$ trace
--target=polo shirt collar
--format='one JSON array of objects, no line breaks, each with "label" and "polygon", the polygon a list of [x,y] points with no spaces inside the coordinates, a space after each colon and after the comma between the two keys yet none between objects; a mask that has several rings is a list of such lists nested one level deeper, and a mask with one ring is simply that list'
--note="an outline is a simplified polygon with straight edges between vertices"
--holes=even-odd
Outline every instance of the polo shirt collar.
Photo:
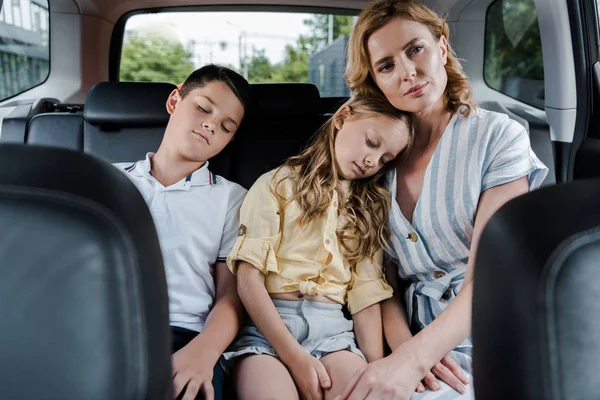
[{"label": "polo shirt collar", "polygon": [[[174,187],[179,187],[200,186],[216,184],[216,176],[208,169],[209,163],[208,160],[202,167],[197,170],[192,172],[188,176],[171,186]],[[151,168],[151,158],[156,154],[149,151],[146,155],[145,159],[137,162],[125,168],[126,171],[132,173],[134,172],[143,176],[149,179],[156,180],[152,177]]]}]

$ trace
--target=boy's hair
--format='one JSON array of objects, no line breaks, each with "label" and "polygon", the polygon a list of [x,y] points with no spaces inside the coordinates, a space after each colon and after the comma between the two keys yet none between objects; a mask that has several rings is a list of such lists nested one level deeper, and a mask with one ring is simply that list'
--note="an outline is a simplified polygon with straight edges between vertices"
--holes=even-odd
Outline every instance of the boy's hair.
[{"label": "boy's hair", "polygon": [[344,249],[350,265],[354,265],[365,257],[373,257],[379,248],[387,248],[387,239],[389,232],[387,222],[391,205],[390,194],[386,187],[386,174],[407,158],[411,149],[414,135],[410,115],[395,108],[385,99],[356,95],[343,104],[350,107],[353,118],[364,118],[376,115],[382,115],[404,123],[409,131],[409,140],[405,149],[391,162],[385,164],[380,171],[368,178],[351,181],[350,192],[346,201],[340,182],[338,167],[335,161],[334,141],[338,131],[333,121],[342,118],[341,107],[316,133],[311,143],[300,155],[289,158],[283,166],[293,167],[297,173],[293,197],[286,199],[286,205],[294,201],[298,202],[301,212],[298,223],[304,224],[323,214],[330,204],[335,190],[340,200],[340,214],[346,222],[342,227],[337,229],[337,236]]},{"label": "boy's hair", "polygon": [[226,67],[213,64],[208,64],[196,70],[190,74],[181,87],[180,92],[181,99],[188,95],[192,90],[203,87],[209,83],[216,81],[225,83],[231,90],[241,103],[246,113],[250,104],[251,89],[250,85],[246,79],[236,72]]}]

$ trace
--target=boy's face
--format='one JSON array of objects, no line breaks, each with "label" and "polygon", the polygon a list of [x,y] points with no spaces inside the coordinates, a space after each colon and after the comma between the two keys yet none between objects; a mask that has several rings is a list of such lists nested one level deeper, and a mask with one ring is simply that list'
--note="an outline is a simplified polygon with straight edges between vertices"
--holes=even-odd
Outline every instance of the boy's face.
[{"label": "boy's face", "polygon": [[170,95],[167,101],[167,110],[171,115],[166,129],[164,141],[168,141],[168,146],[190,161],[203,162],[217,155],[231,141],[241,122],[244,115],[243,105],[226,84],[218,81],[213,81],[200,88],[196,88],[188,93],[185,98],[181,98],[179,90],[175,89]]}]

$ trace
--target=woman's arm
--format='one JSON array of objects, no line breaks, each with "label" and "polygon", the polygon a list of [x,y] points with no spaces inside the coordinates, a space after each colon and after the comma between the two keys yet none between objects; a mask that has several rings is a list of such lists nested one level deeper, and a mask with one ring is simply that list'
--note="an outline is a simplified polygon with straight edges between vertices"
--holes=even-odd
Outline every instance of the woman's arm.
[{"label": "woman's arm", "polygon": [[480,199],[476,216],[466,275],[461,289],[458,295],[436,319],[412,339],[410,345],[415,349],[417,357],[422,362],[422,366],[426,371],[451,350],[465,339],[471,333],[471,319],[474,271],[476,259],[476,252],[483,229],[493,214],[504,204],[511,199],[528,192],[528,177],[523,177],[512,182],[491,188],[484,192]]},{"label": "woman's arm", "polygon": [[354,328],[359,349],[365,356],[369,363],[384,358],[384,350],[381,309],[380,304],[376,303],[352,315],[354,323]]},{"label": "woman's arm", "polygon": [[343,393],[337,400],[344,400],[350,398],[358,400],[364,399],[368,396],[381,399],[409,398],[415,387],[434,365],[459,344],[470,334],[474,268],[476,257],[476,251],[482,231],[489,219],[498,208],[511,199],[528,192],[528,177],[523,177],[514,181],[488,189],[481,195],[476,216],[466,277],[458,295],[436,319],[415,336],[394,349],[391,355],[360,370],[347,386]]}]

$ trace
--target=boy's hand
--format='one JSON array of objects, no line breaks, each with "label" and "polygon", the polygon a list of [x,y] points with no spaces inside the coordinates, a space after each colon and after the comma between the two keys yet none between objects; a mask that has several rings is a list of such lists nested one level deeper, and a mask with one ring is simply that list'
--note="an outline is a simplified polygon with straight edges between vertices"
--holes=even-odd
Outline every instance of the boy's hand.
[{"label": "boy's hand", "polygon": [[212,385],[213,373],[214,366],[213,363],[204,359],[201,354],[197,354],[191,350],[190,346],[186,346],[172,355],[172,360],[174,399],[185,389],[185,394],[182,400],[194,400],[200,391],[203,391],[205,400],[214,400],[214,389]]},{"label": "boy's hand", "polygon": [[323,389],[327,389],[331,388],[331,380],[324,366],[319,360],[307,353],[304,353],[294,360],[288,367],[295,383],[300,393],[302,399],[313,400],[323,400]]}]

